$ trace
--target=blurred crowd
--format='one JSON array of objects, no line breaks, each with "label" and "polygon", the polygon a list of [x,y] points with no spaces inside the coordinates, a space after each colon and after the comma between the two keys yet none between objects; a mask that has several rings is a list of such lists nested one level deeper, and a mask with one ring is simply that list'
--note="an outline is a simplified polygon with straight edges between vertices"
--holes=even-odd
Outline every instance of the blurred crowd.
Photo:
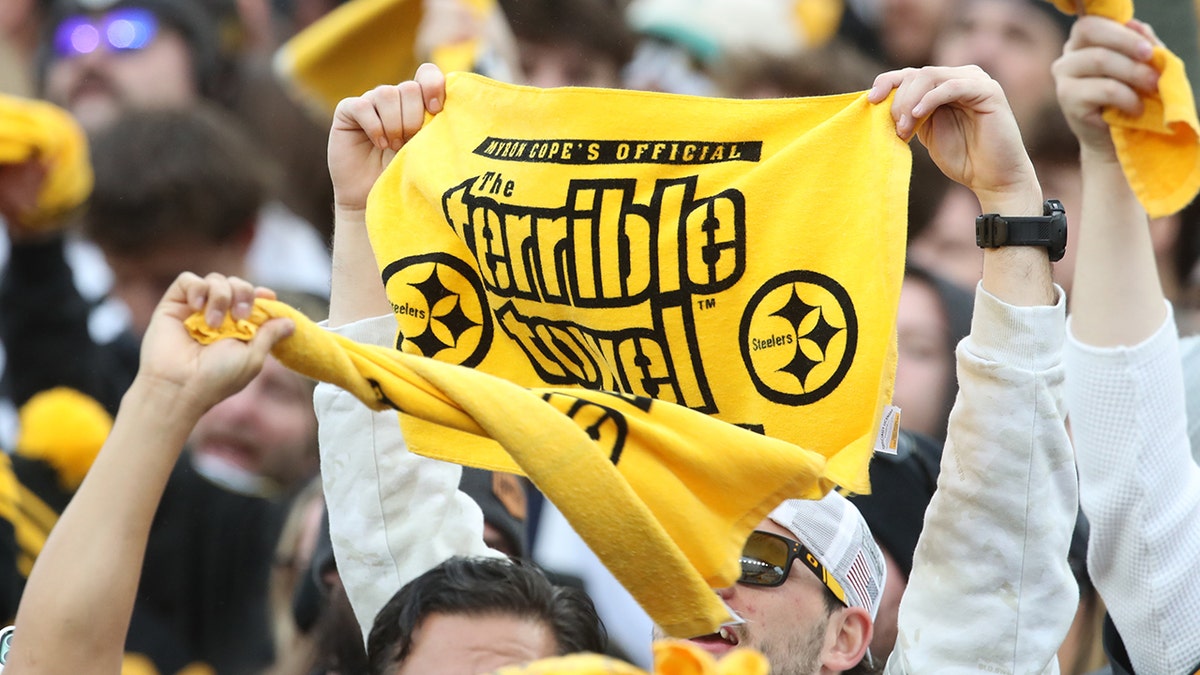
[{"label": "blurred crowd", "polygon": [[[277,56],[289,41],[361,0],[4,0],[0,5],[0,92],[13,99],[45,101],[66,110],[83,131],[94,182],[88,199],[51,215],[29,216],[47,170],[35,158],[0,164],[0,216],[5,224],[0,263],[0,445],[9,450],[0,466],[0,618],[10,624],[41,548],[93,463],[138,370],[139,353],[161,299],[184,271],[245,279],[267,288],[317,322],[329,317],[335,194],[326,157],[333,101],[314,101]],[[1085,204],[1079,142],[1060,104],[1051,67],[1063,55],[1075,20],[1043,0],[497,0],[395,0],[420,6],[418,25],[395,29],[413,64],[434,59],[448,46],[470,43],[469,67],[492,78],[539,87],[586,86],[738,98],[808,97],[868,90],[882,71],[975,64],[1001,85],[1045,196],[1061,200],[1074,225]],[[269,358],[247,386],[200,415],[170,476],[151,523],[121,673],[361,673],[370,672],[363,634],[338,573],[321,483],[313,383]],[[938,475],[958,387],[955,348],[969,334],[985,257],[968,227],[982,211],[976,193],[943,175],[922,145],[913,141],[907,259],[897,321],[898,349],[894,403],[903,410],[900,454],[872,463],[873,494],[852,497],[887,560],[887,590],[878,601],[870,652],[880,665],[894,649],[898,608]],[[602,644],[582,643],[644,667],[650,664],[651,621],[596,560],[555,507],[523,479],[469,468],[459,485],[481,508],[489,547],[542,565],[553,582],[589,593],[608,631]],[[1156,275],[1184,335],[1200,326],[1200,207],[1194,205],[1149,224]],[[1110,658],[1102,645],[1106,608],[1088,573],[1088,519],[1078,513],[1067,560],[1080,592],[1074,623],[1058,654],[1061,673],[1101,672]],[[1146,0],[1137,11],[1197,77],[1200,73],[1196,8],[1190,0]],[[1072,236],[1052,278],[1071,302],[1078,239]]]}]

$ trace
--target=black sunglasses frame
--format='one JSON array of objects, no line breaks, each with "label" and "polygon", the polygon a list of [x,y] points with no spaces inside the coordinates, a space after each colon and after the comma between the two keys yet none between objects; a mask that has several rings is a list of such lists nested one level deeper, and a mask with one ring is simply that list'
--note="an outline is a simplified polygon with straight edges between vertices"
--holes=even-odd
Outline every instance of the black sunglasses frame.
[{"label": "black sunglasses frame", "polygon": [[[801,559],[805,565],[833,594],[844,605],[848,605],[845,592],[840,583],[832,576],[821,562],[800,542],[774,533],[756,530],[750,534],[741,557],[743,572],[737,583],[762,587],[777,587],[786,582],[793,562]],[[765,538],[775,540],[787,546],[787,556],[783,564],[746,554],[752,542],[757,538]],[[779,570],[778,577],[768,582],[750,580],[746,573],[747,563],[764,569],[768,567]]]}]

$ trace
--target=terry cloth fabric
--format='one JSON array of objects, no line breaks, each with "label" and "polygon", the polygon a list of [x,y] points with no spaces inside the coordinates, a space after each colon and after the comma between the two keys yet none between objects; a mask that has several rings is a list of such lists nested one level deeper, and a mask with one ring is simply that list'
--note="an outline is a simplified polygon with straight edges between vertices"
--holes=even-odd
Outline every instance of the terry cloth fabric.
[{"label": "terry cloth fabric", "polygon": [[[275,54],[273,67],[278,76],[291,85],[297,98],[322,115],[331,115],[340,99],[359,95],[381,84],[393,84],[411,78],[419,64],[415,45],[423,13],[421,0],[352,0],[339,6],[288,40]],[[436,48],[430,58],[446,72],[472,69],[480,47],[478,40],[470,39]],[[496,0],[465,0],[466,7],[477,17],[485,17],[495,10]]]},{"label": "terry cloth fabric", "polygon": [[[1161,73],[1157,93],[1142,94],[1143,114],[1135,118],[1113,109],[1105,110],[1104,119],[1109,124],[1116,151],[1130,185],[1143,207],[1152,218],[1173,214],[1191,202],[1200,189],[1200,122],[1197,118],[1195,100],[1181,60],[1163,46],[1156,46],[1150,64]],[[1125,24],[1134,17],[1132,0],[1084,0],[1083,5],[1085,14],[1101,16]],[[1076,12],[1076,0],[1050,0],[1064,13]]]},{"label": "terry cloth fabric", "polygon": [[49,103],[0,94],[0,164],[16,164],[38,159],[47,171],[34,207],[27,213],[20,216],[21,225],[28,227],[44,227],[54,225],[59,218],[82,204],[92,191],[93,179],[86,137],[76,121],[65,111]]},{"label": "terry cloth fabric", "polygon": [[[894,321],[902,271],[910,152],[897,138],[887,105],[871,106],[862,94],[770,101],[706,99],[639,92],[517,87],[458,72],[448,77],[447,106],[395,158],[369,195],[366,226],[399,324],[400,350],[473,367],[527,387],[582,387],[669,401],[819,453],[828,460],[823,487],[836,483],[855,493],[869,491],[867,463],[884,404],[891,398],[894,369]],[[406,438],[416,452],[458,463],[510,471],[519,469],[493,443],[439,434],[428,426],[403,418]],[[752,446],[736,450],[740,460],[754,456]]]},{"label": "terry cloth fabric", "polygon": [[756,651],[746,648],[735,649],[718,660],[692,643],[670,640],[661,640],[654,643],[654,669],[649,673],[627,663],[597,654],[578,654],[542,659],[526,665],[505,667],[496,671],[494,675],[768,675],[769,665],[765,657]]},{"label": "terry cloth fabric", "polygon": [[736,101],[579,89],[541,90],[501,85],[468,74],[451,74],[446,107],[397,157],[370,196],[367,222],[399,322],[401,350],[372,349],[303,329],[276,348],[281,361],[314,378],[340,385],[376,409],[398,408],[410,448],[421,454],[472,466],[527,475],[553,502],[619,580],[669,635],[709,634],[731,617],[711,589],[732,585],[740,574],[739,555],[750,530],[785,498],[820,498],[835,482],[855,492],[868,491],[867,465],[894,373],[894,323],[903,259],[909,149],[896,135],[887,105],[871,106],[861,94],[804,100]]},{"label": "terry cloth fabric", "polygon": [[[732,618],[712,589],[732,585],[740,574],[739,556],[749,531],[776,505],[788,497],[816,499],[823,494],[818,480],[825,462],[821,456],[669,402],[583,389],[528,389],[482,372],[386,348],[362,345],[321,329],[297,311],[277,301],[257,300],[251,319],[209,328],[198,313],[186,322],[191,335],[206,344],[226,336],[247,339],[270,317],[288,317],[296,323],[296,332],[272,351],[283,364],[307,376],[340,386],[374,409],[398,409],[432,427],[459,430],[458,438],[491,437],[513,456],[504,455],[566,512],[578,518],[571,523],[618,579],[669,635],[690,636],[710,633]],[[711,453],[711,448],[753,448],[754,462],[735,452]],[[663,580],[670,580],[671,593],[663,594]]]}]

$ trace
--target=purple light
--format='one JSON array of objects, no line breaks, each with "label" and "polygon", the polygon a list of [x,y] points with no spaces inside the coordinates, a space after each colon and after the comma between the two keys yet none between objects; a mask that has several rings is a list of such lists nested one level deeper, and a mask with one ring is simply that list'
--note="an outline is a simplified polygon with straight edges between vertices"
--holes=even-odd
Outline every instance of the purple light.
[{"label": "purple light", "polygon": [[96,27],[90,24],[82,24],[75,27],[70,34],[70,44],[73,51],[78,54],[87,54],[92,52],[99,46],[100,38],[100,34]]},{"label": "purple light", "polygon": [[131,21],[124,19],[120,19],[111,22],[107,27],[106,32],[108,43],[117,49],[126,49],[130,48],[137,38],[137,32],[136,27]]}]

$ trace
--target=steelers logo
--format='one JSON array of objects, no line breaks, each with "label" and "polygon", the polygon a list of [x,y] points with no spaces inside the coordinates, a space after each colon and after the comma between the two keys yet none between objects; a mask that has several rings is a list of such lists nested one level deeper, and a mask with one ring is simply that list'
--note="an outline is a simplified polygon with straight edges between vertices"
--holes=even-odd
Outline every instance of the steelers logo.
[{"label": "steelers logo", "polygon": [[761,287],[750,300],[740,323],[739,340],[742,357],[752,381],[760,394],[772,402],[796,406],[812,404],[833,392],[844,378],[852,364],[858,335],[857,320],[849,294],[832,278],[812,271],[796,270],[779,274]]},{"label": "steelers logo", "polygon": [[476,271],[464,261],[444,253],[432,253],[402,259],[389,264],[382,275],[399,327],[396,348],[402,351],[472,368],[483,360],[492,341],[493,327],[482,283]]}]

